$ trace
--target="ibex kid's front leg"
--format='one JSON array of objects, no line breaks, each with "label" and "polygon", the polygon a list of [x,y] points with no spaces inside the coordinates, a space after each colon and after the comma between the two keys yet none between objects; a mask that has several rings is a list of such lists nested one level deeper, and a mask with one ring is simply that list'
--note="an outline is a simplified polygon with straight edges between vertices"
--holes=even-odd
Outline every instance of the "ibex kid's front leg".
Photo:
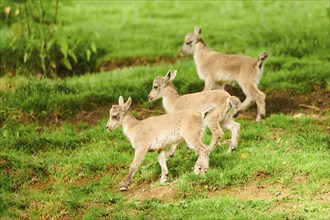
[{"label": "ibex kid's front leg", "polygon": [[141,164],[144,159],[147,152],[147,150],[143,149],[139,150],[139,146],[138,146],[134,149],[136,149],[133,161],[130,165],[129,172],[127,177],[125,181],[121,184],[120,189],[120,191],[126,191],[130,185],[132,181],[134,174],[138,168]]}]

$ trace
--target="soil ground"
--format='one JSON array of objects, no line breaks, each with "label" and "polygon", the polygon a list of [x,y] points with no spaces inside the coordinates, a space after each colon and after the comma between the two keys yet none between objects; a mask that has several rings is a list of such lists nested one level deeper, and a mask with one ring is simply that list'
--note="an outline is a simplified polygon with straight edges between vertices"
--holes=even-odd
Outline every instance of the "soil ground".
[{"label": "soil ground", "polygon": [[[314,118],[322,122],[325,118],[325,114],[330,111],[330,92],[323,90],[319,91],[310,93],[307,97],[305,94],[299,94],[291,92],[285,91],[281,91],[277,92],[273,91],[267,94],[266,102],[266,106],[267,116],[280,113],[287,114],[291,114],[295,116],[295,117],[299,117],[304,114]],[[77,114],[74,119],[75,123],[84,122],[90,125],[93,125],[108,115],[110,105],[105,106],[100,106],[90,111],[83,111]],[[139,120],[155,115],[163,114],[164,112],[161,106],[158,106],[152,109],[146,109],[140,106],[133,106],[132,108],[136,112],[136,116]],[[256,105],[254,105],[245,112],[241,113],[238,117],[238,119],[249,119],[254,120],[256,116]],[[237,92],[230,93],[237,96],[242,100],[244,100],[244,93],[235,91]],[[46,124],[51,122],[57,118],[51,117],[45,120]],[[329,128],[327,128],[330,133]]]}]

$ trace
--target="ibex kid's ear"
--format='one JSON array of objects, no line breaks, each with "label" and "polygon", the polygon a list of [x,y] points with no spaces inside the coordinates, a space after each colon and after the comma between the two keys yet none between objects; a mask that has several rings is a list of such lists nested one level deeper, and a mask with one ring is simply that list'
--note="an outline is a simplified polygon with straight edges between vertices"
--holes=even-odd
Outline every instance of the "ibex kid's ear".
[{"label": "ibex kid's ear", "polygon": [[169,70],[165,77],[167,82],[170,82],[176,77],[177,71],[176,69],[173,73],[171,70]]},{"label": "ibex kid's ear", "polygon": [[165,76],[166,82],[169,82],[171,78],[172,74],[172,71],[170,70],[168,70],[167,74]]},{"label": "ibex kid's ear", "polygon": [[128,110],[132,102],[132,100],[130,96],[127,101],[124,105],[125,110]]},{"label": "ibex kid's ear", "polygon": [[201,37],[200,36],[202,32],[202,29],[200,27],[196,26],[195,25],[194,33],[197,37]]},{"label": "ibex kid's ear", "polygon": [[171,73],[171,77],[170,77],[169,81],[173,81],[176,76],[177,72],[177,70],[175,70],[175,71]]},{"label": "ibex kid's ear", "polygon": [[118,105],[124,105],[124,100],[122,96],[120,96],[119,99],[118,103],[120,104]]}]

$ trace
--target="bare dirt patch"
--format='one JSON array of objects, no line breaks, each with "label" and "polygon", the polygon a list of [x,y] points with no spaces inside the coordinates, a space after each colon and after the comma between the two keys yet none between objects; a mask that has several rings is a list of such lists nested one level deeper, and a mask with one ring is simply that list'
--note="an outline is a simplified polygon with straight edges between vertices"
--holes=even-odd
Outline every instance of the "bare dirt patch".
[{"label": "bare dirt patch", "polygon": [[174,187],[173,183],[168,183],[165,185],[159,185],[155,186],[145,185],[132,184],[132,185],[126,193],[125,191],[125,197],[127,201],[135,200],[138,201],[157,199],[162,201],[171,202],[175,201],[179,199],[174,188]]},{"label": "bare dirt patch", "polygon": [[324,192],[320,194],[317,195],[314,199],[314,201],[325,204],[329,204],[330,202],[330,191],[326,192]]},{"label": "bare dirt patch", "polygon": [[[104,106],[100,106],[90,111],[84,111],[80,112],[76,115],[75,116],[73,122],[76,124],[83,122],[88,124],[90,125],[94,125],[101,121],[103,119],[108,117],[109,115],[109,111],[111,107],[111,105],[108,105]],[[159,106],[153,109],[148,109],[138,106],[132,106],[131,108],[134,115],[138,120],[142,120],[149,117],[165,113],[163,109]]]},{"label": "bare dirt patch", "polygon": [[[95,106],[95,108],[88,110],[81,111],[69,118],[64,118],[59,115],[55,113],[51,113],[44,117],[37,118],[33,115],[25,115],[22,113],[16,114],[18,115],[13,116],[23,123],[27,124],[32,121],[37,122],[41,125],[46,126],[59,126],[68,121],[73,124],[76,125],[84,123],[90,126],[93,126],[100,122],[105,118],[109,117],[109,111],[112,105],[107,104],[107,105]],[[147,109],[140,106],[136,105],[132,107],[132,111],[135,117],[140,120],[153,116],[163,114],[165,113],[161,106],[158,106],[152,109]],[[0,123],[1,126],[1,120]]]},{"label": "bare dirt patch", "polygon": [[226,187],[216,192],[210,193],[210,197],[217,196],[226,196],[237,197],[241,199],[246,201],[251,200],[260,200],[267,201],[280,200],[290,195],[290,190],[283,185],[278,183],[274,184],[272,184],[260,183],[256,181],[253,181],[246,184],[239,186],[230,187]]},{"label": "bare dirt patch", "polygon": [[[301,94],[291,90],[277,90],[265,91],[266,95],[266,108],[267,114],[282,113],[286,114],[301,109],[306,110],[310,110],[316,112],[330,111],[330,91],[325,88],[319,87],[321,88],[315,88],[315,91],[307,94]],[[245,96],[241,89],[237,87],[227,86],[226,89],[229,93],[238,97],[242,100],[244,100]],[[256,105],[255,105],[249,109],[256,109]]]},{"label": "bare dirt patch", "polygon": [[[301,117],[307,115],[319,121],[323,121],[326,117],[325,114],[330,111],[330,92],[325,89],[321,89],[308,94],[301,94],[290,91],[271,91],[267,93],[266,102],[266,108],[267,116],[280,113],[286,114],[290,114],[295,117]],[[256,105],[254,105],[246,111],[239,114],[238,118],[252,120],[254,120],[256,116]],[[227,90],[232,94],[238,96],[243,101],[245,97],[241,90],[230,88]]]},{"label": "bare dirt patch", "polygon": [[[266,106],[267,116],[280,113],[286,114],[290,114],[295,117],[300,117],[306,115],[311,117],[321,122],[325,121],[326,117],[326,113],[330,111],[330,92],[325,89],[321,89],[308,94],[301,94],[290,91],[271,91],[267,93]],[[37,119],[33,114],[25,115],[19,111],[14,117],[26,124],[32,121],[37,122],[44,126],[48,126],[53,125],[58,126],[65,122],[70,122],[76,125],[80,123],[85,123],[89,125],[94,125],[96,124],[108,116],[109,110],[111,108],[111,104],[103,105],[97,105],[95,102],[95,107],[89,110],[80,111],[72,117],[68,118],[63,118],[60,114],[54,113],[50,113]],[[153,116],[165,113],[160,105],[150,109],[148,109],[140,105],[135,105],[131,107],[133,114],[140,120]],[[239,114],[238,118],[240,119],[255,120],[256,114],[256,104],[246,111]],[[240,89],[230,87],[226,90],[232,94],[238,96],[243,101],[245,97]],[[325,125],[328,132],[330,133],[330,126]]]},{"label": "bare dirt patch", "polygon": [[[262,173],[256,172],[255,179],[245,184],[238,186],[230,186],[218,189],[212,192],[209,192],[209,198],[222,196],[229,197],[235,197],[241,199],[245,201],[254,200],[259,200],[263,201],[270,202],[275,206],[269,211],[276,211],[285,212],[289,211],[294,213],[298,213],[304,207],[303,198],[289,186],[285,186],[284,184],[280,183],[273,183],[267,182],[267,176]],[[316,202],[325,205],[329,203],[330,199],[330,192],[327,187],[320,185],[320,192],[317,192],[310,201]],[[291,186],[308,184],[308,180],[307,177],[297,175],[293,177]]]},{"label": "bare dirt patch", "polygon": [[178,60],[183,58],[179,57],[174,57],[159,56],[150,58],[136,57],[132,57],[120,59],[116,59],[105,61],[104,60],[96,70],[101,72],[106,71],[111,71],[115,69],[119,69],[124,68],[135,66],[156,65],[167,63],[168,64],[173,64]]},{"label": "bare dirt patch", "polygon": [[77,113],[74,118],[73,122],[75,122],[75,124],[82,123],[82,122],[87,124],[90,125],[94,125],[96,124],[104,118],[109,115],[109,111],[111,107],[112,106],[106,105],[102,106],[100,106],[95,108],[95,109],[88,111],[82,111]]},{"label": "bare dirt patch", "polygon": [[[304,115],[307,115],[319,121],[325,121],[325,114],[330,111],[330,92],[325,90],[320,90],[311,93],[307,95],[286,91],[273,91],[268,93],[266,100],[267,115],[282,113],[285,114],[290,114],[295,117],[300,117]],[[83,121],[93,126],[97,122],[108,116],[108,113],[111,106],[107,105],[108,106],[99,106],[93,110],[89,111],[82,111],[76,115],[74,121],[77,122],[81,122]],[[140,120],[153,116],[165,113],[161,105],[151,109],[147,109],[138,105],[132,107],[134,115]],[[255,120],[256,114],[256,106],[252,106],[248,111],[243,112],[237,117],[241,119]],[[241,100],[244,100],[244,93],[235,91],[231,94],[239,96]]]}]

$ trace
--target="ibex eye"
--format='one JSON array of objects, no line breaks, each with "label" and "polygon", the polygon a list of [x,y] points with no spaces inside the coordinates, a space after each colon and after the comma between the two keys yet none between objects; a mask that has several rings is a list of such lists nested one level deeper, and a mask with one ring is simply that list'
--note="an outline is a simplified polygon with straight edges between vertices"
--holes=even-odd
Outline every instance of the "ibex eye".
[{"label": "ibex eye", "polygon": [[187,45],[189,45],[193,42],[191,41],[186,42]]},{"label": "ibex eye", "polygon": [[112,118],[114,120],[116,120],[118,118],[117,115],[113,115]]},{"label": "ibex eye", "polygon": [[155,86],[152,88],[157,89],[158,89],[158,86]]}]

